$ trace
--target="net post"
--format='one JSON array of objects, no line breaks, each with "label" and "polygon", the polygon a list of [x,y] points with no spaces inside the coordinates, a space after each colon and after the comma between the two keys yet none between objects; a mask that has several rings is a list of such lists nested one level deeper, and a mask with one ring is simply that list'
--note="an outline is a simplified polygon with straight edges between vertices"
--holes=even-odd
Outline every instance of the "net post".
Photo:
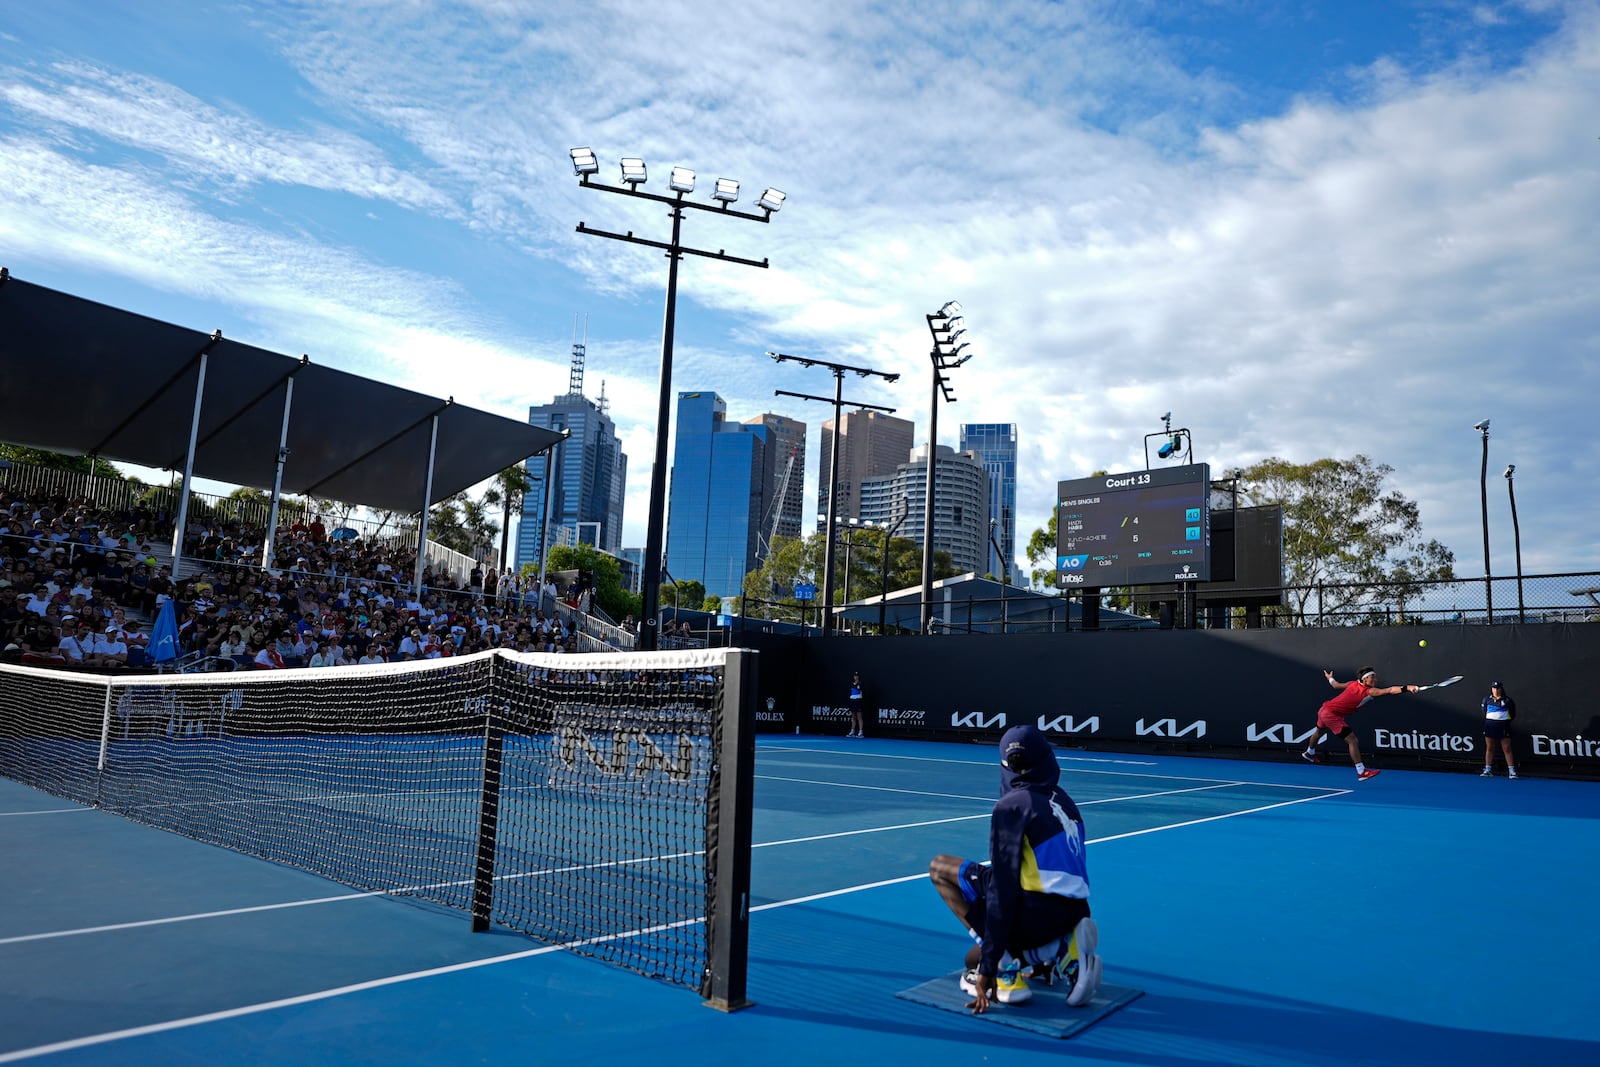
[{"label": "net post", "polygon": [[757,653],[748,649],[731,649],[725,664],[722,699],[713,728],[717,782],[707,813],[708,942],[706,971],[700,988],[704,1004],[727,1013],[754,1005],[746,996],[748,961],[755,741],[754,722]]},{"label": "net post", "polygon": [[112,716],[112,696],[114,688],[112,680],[108,677],[105,681],[105,696],[104,700],[99,751],[97,759],[97,771],[102,772],[106,769],[110,731]]},{"label": "net post", "polygon": [[493,901],[494,871],[503,761],[504,728],[495,711],[495,701],[500,698],[500,690],[495,684],[497,667],[501,658],[496,654],[489,662],[489,696],[484,702],[485,738],[477,835],[477,844],[471,904],[471,931],[482,932],[489,928]]}]

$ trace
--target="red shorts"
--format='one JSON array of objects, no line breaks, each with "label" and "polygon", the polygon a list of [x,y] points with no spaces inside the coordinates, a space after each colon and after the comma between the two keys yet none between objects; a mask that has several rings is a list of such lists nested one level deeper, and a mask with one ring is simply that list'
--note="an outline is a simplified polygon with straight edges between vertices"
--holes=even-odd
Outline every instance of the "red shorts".
[{"label": "red shorts", "polygon": [[1347,720],[1344,716],[1325,710],[1319,710],[1317,722],[1319,727],[1326,729],[1337,736],[1342,736],[1348,728]]}]

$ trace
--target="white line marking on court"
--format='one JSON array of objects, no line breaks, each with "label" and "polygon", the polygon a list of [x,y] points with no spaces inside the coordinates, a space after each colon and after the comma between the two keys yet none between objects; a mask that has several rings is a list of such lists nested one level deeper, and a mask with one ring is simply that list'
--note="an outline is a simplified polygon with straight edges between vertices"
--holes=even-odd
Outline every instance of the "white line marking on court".
[{"label": "white line marking on court", "polygon": [[1244,784],[1240,782],[1219,782],[1205,785],[1126,796],[1099,799],[1084,801],[1075,801],[1079,807],[1112,803],[1130,800],[1146,799],[1195,792],[1227,788]]},{"label": "white line marking on court", "polygon": [[[793,748],[787,749],[765,745],[761,751],[776,752],[786,751],[816,755],[823,754],[858,758],[926,762],[993,768],[998,766],[998,761],[986,760],[962,760],[934,757],[865,752],[858,750],[848,750]],[[1176,774],[1080,769],[1072,773],[1171,779],[1177,781],[1222,782],[1226,784],[1259,786],[1288,789],[1325,790],[1326,787],[1302,785],[1287,783],[1223,779]],[[1138,764],[1152,766],[1156,764]]]},{"label": "white line marking on court", "polygon": [[[1345,789],[1334,791],[1318,797],[1305,797],[1256,808],[1102,837],[1089,839],[1085,844],[1098,844],[1245,815],[1282,807],[1349,794],[1352,790]],[[750,907],[752,912],[768,911],[868,890],[923,880],[929,877],[925,871],[917,874],[899,877]]]},{"label": "white line marking on court", "polygon": [[[0,938],[0,945],[117,931],[215,918],[222,918],[322,904],[389,896],[399,896],[435,889],[466,886],[470,879],[353,893],[134,921]],[[928,827],[990,818],[990,811],[975,814],[842,831],[755,843],[751,848],[771,848],[879,833]],[[699,850],[597,863],[549,868],[494,876],[495,882],[519,880],[572,872],[661,862],[701,854]],[[1182,789],[1081,802],[1080,807],[1224,788],[1233,782]],[[993,798],[929,793],[923,795],[991,803]],[[820,785],[839,784],[789,779],[782,779]],[[847,788],[875,789],[884,787],[841,786]],[[888,789],[892,792],[916,792]]]},{"label": "white line marking on court", "polygon": [[22,816],[48,814],[81,812],[97,810],[89,807],[72,807],[74,808],[46,809],[0,812],[0,817]]},{"label": "white line marking on court", "polygon": [[899,788],[867,784],[847,783],[810,779],[757,774],[756,779],[817,786],[828,786],[840,788],[882,792],[947,799],[980,801],[991,804],[996,800],[993,794],[981,796]]},{"label": "white line marking on court", "polygon": [[991,812],[987,810],[979,814],[960,816],[895,825],[834,832],[804,837],[756,843],[752,848],[762,848],[782,846],[898,830],[917,828],[991,818]]},{"label": "white line marking on court", "polygon": [[154,926],[202,919],[226,917],[387,895],[384,891],[369,891],[261,905],[251,906],[151,919],[0,938],[1,945]]},{"label": "white line marking on court", "polygon": [[696,918],[536,948],[365,981],[335,988],[158,1023],[97,1034],[0,1054],[0,1064],[72,1050],[290,1007],[397,984],[461,972],[542,955],[644,936],[704,922],[704,915]]},{"label": "white line marking on court", "polygon": [[[1065,762],[1103,763],[1154,767],[1160,764],[1147,760],[1121,759],[1106,757],[1083,757],[1062,755],[1058,750],[1058,761]],[[833,750],[815,746],[793,747],[792,743],[788,745],[769,744],[759,746],[766,751],[818,752]]]},{"label": "white line marking on court", "polygon": [[[221,1021],[310,1003],[374,989],[540,956],[550,953],[644,935],[705,921],[699,918],[553,946],[542,946],[527,950],[381,978],[320,991],[178,1019],[92,1035],[0,1054],[0,1064],[13,1062]],[[1306,797],[1251,809],[1098,838],[1090,838],[1087,844],[1097,844],[1205,823],[1351,793],[1347,788],[1317,797]],[[918,881],[929,876],[925,872],[751,907],[752,912],[768,911],[867,890]],[[753,847],[767,847],[790,842],[768,842]],[[357,894],[328,900],[376,894]]]}]

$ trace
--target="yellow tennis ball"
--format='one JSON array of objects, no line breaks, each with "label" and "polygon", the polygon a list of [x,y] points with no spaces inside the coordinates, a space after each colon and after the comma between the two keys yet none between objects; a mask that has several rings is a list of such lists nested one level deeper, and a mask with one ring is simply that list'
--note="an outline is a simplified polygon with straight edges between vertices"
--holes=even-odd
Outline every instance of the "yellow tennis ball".
[{"label": "yellow tennis ball", "polygon": [[1427,642],[1424,638],[1424,640],[1419,640],[1418,645],[1421,648],[1427,648]]}]

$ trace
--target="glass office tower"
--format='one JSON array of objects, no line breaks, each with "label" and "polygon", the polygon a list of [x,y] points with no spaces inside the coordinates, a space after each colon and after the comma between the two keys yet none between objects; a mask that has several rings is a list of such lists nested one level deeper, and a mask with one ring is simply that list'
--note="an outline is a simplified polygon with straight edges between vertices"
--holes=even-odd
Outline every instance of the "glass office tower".
[{"label": "glass office tower", "polygon": [[1017,429],[1015,424],[962,424],[960,428],[960,451],[976,453],[988,474],[990,498],[989,513],[996,521],[995,537],[1001,547],[998,555],[991,543],[987,553],[987,572],[1000,579],[1015,570],[1016,550],[1016,517]]},{"label": "glass office tower", "polygon": [[710,595],[731,598],[742,594],[744,576],[758,565],[758,547],[765,492],[768,427],[726,421],[726,403],[712,391],[679,392],[676,437],[668,503],[666,568],[671,578],[680,582],[698,580]]}]

